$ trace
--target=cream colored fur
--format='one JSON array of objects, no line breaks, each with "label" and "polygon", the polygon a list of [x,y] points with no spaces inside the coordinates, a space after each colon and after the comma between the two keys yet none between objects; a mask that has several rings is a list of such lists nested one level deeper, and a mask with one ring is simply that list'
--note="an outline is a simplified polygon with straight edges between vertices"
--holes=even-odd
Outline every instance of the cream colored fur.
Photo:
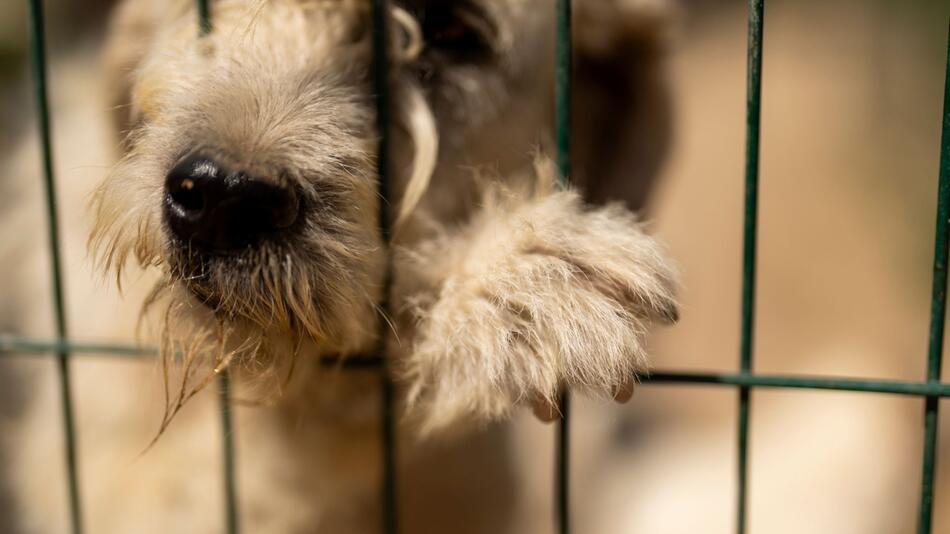
[{"label": "cream colored fur", "polygon": [[649,368],[644,338],[651,320],[672,321],[677,317],[673,295],[673,276],[658,244],[644,234],[634,215],[619,205],[596,208],[585,206],[575,191],[555,192],[553,168],[542,166],[534,193],[492,188],[483,196],[481,209],[467,225],[422,243],[405,253],[414,275],[433,290],[411,294],[410,307],[417,323],[413,343],[404,365],[410,385],[409,408],[422,410],[429,430],[472,417],[496,418],[507,414],[519,401],[540,398],[555,405],[559,388],[566,386],[597,395],[612,396],[624,389],[633,377]]},{"label": "cream colored fur", "polygon": [[[484,61],[446,59],[427,48],[423,13],[445,3],[419,1],[393,11],[393,178],[395,239],[390,250],[379,239],[368,2],[353,0],[220,0],[213,3],[213,32],[199,40],[192,1],[125,0],[116,16],[107,49],[108,82],[125,155],[94,192],[92,248],[96,265],[131,287],[125,304],[100,316],[104,330],[129,332],[130,309],[146,303],[142,341],[162,348],[160,370],[87,371],[76,377],[102,386],[78,399],[96,417],[84,423],[80,451],[90,532],[220,532],[220,498],[207,495],[219,472],[218,447],[201,421],[213,410],[213,396],[203,389],[218,371],[232,369],[238,398],[257,405],[237,410],[241,511],[246,532],[369,532],[375,530],[379,476],[378,373],[319,368],[318,356],[369,352],[376,347],[386,253],[394,259],[387,350],[400,391],[400,459],[406,484],[481,458],[468,452],[430,462],[418,431],[447,433],[507,416],[519,405],[553,405],[562,387],[598,397],[624,397],[636,375],[648,369],[646,338],[651,323],[675,321],[674,272],[662,249],[621,201],[601,207],[584,203],[582,190],[556,191],[551,167],[536,155],[550,140],[554,10],[541,0],[478,1],[466,4],[486,45]],[[205,264],[199,281],[182,269],[190,254],[170,239],[161,216],[164,176],[180,158],[196,150],[303,192],[308,201],[305,224],[280,244],[269,243]],[[43,382],[15,448],[25,467],[15,475],[24,524],[33,532],[61,532],[63,515],[45,513],[47,487],[35,467],[51,451],[50,423],[53,383]],[[416,532],[491,532],[503,532],[507,522],[503,508],[473,518],[469,503],[490,500],[475,485],[436,489],[418,483],[418,490],[433,495],[426,508],[403,513]],[[614,12],[619,32],[645,13],[637,2],[580,0],[578,14]],[[586,177],[602,187],[626,176]],[[144,279],[130,275],[133,261],[145,270]],[[155,386],[149,401],[142,400],[141,387]],[[162,431],[153,449],[133,460]],[[440,513],[463,524],[439,522]],[[444,450],[465,451],[464,441]]]}]

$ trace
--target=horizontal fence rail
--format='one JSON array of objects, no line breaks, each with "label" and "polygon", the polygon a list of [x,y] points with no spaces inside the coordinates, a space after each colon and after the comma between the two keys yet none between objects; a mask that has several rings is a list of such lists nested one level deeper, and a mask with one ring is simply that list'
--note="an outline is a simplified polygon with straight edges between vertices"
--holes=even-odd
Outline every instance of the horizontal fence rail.
[{"label": "horizontal fence rail", "polygon": [[[646,384],[725,386],[776,389],[796,389],[825,390],[864,393],[878,393],[921,397],[925,396],[950,397],[950,383],[926,381],[919,382],[899,380],[803,375],[748,373],[750,374],[689,371],[656,370],[647,375],[637,377],[639,382]],[[153,350],[121,345],[70,343],[10,336],[0,336],[0,357],[5,356],[54,354],[65,349],[71,354],[135,359],[154,356],[158,353]],[[321,362],[324,366],[347,368],[371,368],[383,366],[384,361],[381,357],[367,355],[342,358],[330,356],[324,357]]]},{"label": "horizontal fence rail", "polygon": [[[925,381],[910,381],[753,373],[754,326],[763,36],[765,0],[748,0],[746,151],[739,372],[656,371],[641,379],[643,383],[734,387],[738,393],[736,532],[742,534],[747,530],[747,510],[751,390],[765,388],[820,390],[901,395],[920,397],[924,404],[922,471],[917,534],[929,534],[933,532],[934,480],[936,467],[939,399],[950,397],[950,383],[941,382],[946,305],[948,238],[950,231],[950,33],[948,29],[948,47],[940,155],[927,368]],[[30,9],[31,53],[49,237],[55,338],[46,340],[0,333],[0,356],[27,355],[51,355],[57,359],[62,413],[70,527],[74,534],[83,532],[76,429],[74,421],[69,366],[71,355],[141,358],[155,356],[156,349],[119,344],[75,341],[68,335],[58,229],[46,70],[45,38],[42,0],[28,0]],[[381,406],[380,429],[383,477],[381,529],[388,534],[398,533],[395,467],[396,457],[392,383],[388,376],[386,359],[375,354],[342,358],[324,357],[322,365],[343,368],[375,368],[381,370]],[[381,200],[379,208],[380,233],[388,243],[389,203],[388,179],[390,111],[387,19],[389,6],[387,0],[372,0],[375,95],[380,138],[377,164]],[[556,159],[561,185],[566,187],[570,176],[571,74],[571,0],[557,0],[555,116]],[[228,534],[240,532],[235,473],[234,427],[230,406],[230,382],[227,370],[219,377],[220,421],[222,432],[222,466],[225,497],[224,524]],[[569,494],[569,396],[566,391],[561,394],[561,421],[557,433],[554,504],[557,533],[570,533]],[[195,0],[199,37],[213,31],[212,0]],[[385,320],[381,317],[381,339],[385,339]],[[379,308],[388,309],[385,300]]]}]

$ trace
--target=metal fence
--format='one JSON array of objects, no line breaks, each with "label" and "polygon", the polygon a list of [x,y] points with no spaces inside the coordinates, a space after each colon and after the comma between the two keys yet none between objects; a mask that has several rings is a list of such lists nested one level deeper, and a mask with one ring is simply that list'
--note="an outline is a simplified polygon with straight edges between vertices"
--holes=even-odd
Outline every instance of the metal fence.
[{"label": "metal fence", "polygon": [[[749,423],[753,388],[795,388],[892,394],[919,397],[923,401],[924,417],[922,467],[917,534],[931,534],[932,524],[939,398],[950,397],[950,383],[940,382],[945,321],[950,203],[950,38],[948,34],[948,54],[941,136],[936,230],[926,379],[920,382],[760,374],[753,373],[753,349],[759,167],[759,147],[764,0],[748,0],[747,117],[740,343],[739,373],[655,372],[643,380],[650,383],[706,384],[736,387],[738,394],[736,533],[746,533]],[[68,334],[65,313],[48,101],[43,9],[42,0],[29,0],[32,62],[48,223],[54,317],[56,339],[44,340],[0,334],[0,354],[27,353],[55,355],[57,362],[62,407],[71,530],[75,534],[83,532],[81,497],[78,484],[77,443],[70,383],[70,356],[75,354],[148,355],[154,351],[129,346],[88,344],[73,340]],[[380,216],[383,238],[388,238],[387,170],[389,161],[388,132],[390,117],[387,86],[387,0],[372,0],[374,67],[378,126],[381,133],[379,152]],[[571,0],[556,0],[557,18],[556,75],[556,130],[557,166],[564,186],[570,173],[571,35]],[[373,356],[347,359],[345,367],[380,367],[383,406],[380,427],[383,455],[382,532],[393,534],[398,530],[395,482],[395,430],[392,406],[393,389],[382,357]],[[222,469],[225,494],[224,523],[229,534],[240,532],[236,496],[233,426],[230,410],[228,373],[219,375],[220,421],[223,436]],[[569,466],[569,395],[562,394],[562,418],[557,432],[555,510],[558,533],[570,533]],[[201,35],[213,30],[209,0],[195,0]]]}]

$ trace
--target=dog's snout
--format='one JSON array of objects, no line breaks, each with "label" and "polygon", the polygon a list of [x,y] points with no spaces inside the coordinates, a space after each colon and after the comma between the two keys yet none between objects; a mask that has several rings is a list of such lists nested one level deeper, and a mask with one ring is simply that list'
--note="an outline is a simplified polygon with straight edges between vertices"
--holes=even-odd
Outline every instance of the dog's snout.
[{"label": "dog's snout", "polygon": [[271,234],[290,227],[297,219],[299,210],[298,197],[293,189],[254,176],[246,172],[228,170],[210,158],[198,155],[189,157],[178,163],[167,175],[165,186],[165,219],[170,230],[180,240],[192,246],[211,251],[229,251],[246,247]]}]

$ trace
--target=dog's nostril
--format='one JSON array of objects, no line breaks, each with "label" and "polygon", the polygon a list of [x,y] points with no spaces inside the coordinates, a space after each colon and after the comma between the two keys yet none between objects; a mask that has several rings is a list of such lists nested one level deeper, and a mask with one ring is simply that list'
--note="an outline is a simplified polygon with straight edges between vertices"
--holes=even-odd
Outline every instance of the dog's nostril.
[{"label": "dog's nostril", "polygon": [[288,228],[298,219],[299,200],[294,190],[240,171],[229,171],[210,158],[198,155],[187,158],[175,166],[168,174],[165,185],[165,219],[169,229],[178,239],[195,247],[211,251],[229,251],[252,245],[268,234]]},{"label": "dog's nostril", "polygon": [[191,178],[184,178],[173,188],[168,189],[171,200],[185,210],[192,211],[200,211],[204,205],[204,198],[202,192],[196,186],[195,181]]}]

